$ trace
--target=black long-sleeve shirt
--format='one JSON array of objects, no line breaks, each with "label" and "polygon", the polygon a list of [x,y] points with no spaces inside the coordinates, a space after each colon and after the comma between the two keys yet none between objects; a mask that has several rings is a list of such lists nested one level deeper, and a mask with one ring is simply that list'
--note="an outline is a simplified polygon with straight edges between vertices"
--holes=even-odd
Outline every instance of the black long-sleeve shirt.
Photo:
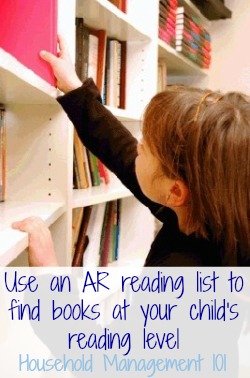
[{"label": "black long-sleeve shirt", "polygon": [[135,171],[135,161],[137,154],[137,141],[132,135],[121,123],[114,115],[103,106],[99,92],[92,79],[87,79],[80,88],[72,91],[63,96],[58,97],[58,101],[61,105],[74,125],[80,138],[86,147],[94,153],[123,183],[134,195],[140,202],[147,206],[153,215],[161,221],[163,225],[152,244],[150,250],[146,259],[145,266],[218,266],[222,265],[222,261],[219,245],[212,241],[197,237],[193,234],[187,236],[179,230],[177,216],[171,209],[162,206],[152,201],[143,194],[138,183]]}]

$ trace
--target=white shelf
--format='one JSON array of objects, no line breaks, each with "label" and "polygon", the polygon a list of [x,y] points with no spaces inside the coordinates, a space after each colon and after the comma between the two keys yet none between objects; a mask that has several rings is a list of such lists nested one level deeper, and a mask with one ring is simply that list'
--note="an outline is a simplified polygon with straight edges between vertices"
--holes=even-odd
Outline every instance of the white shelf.
[{"label": "white shelf", "polygon": [[135,253],[128,255],[125,257],[119,257],[118,260],[108,264],[109,267],[134,267],[143,267],[147,256],[147,252],[149,251],[145,251],[143,252]]},{"label": "white shelf", "polygon": [[194,63],[169,45],[160,39],[158,39],[158,49],[159,57],[166,59],[168,71],[168,75],[201,75],[206,76],[209,70],[200,68],[197,64]]},{"label": "white shelf", "polygon": [[4,50],[0,48],[0,103],[8,103],[31,104],[46,104],[55,103],[58,92],[56,88],[52,86],[18,61],[17,59]]},{"label": "white shelf", "polygon": [[27,233],[12,229],[11,224],[15,221],[21,220],[30,216],[40,216],[46,223],[48,227],[55,222],[65,211],[64,203],[32,202],[7,201],[0,204],[0,211],[1,215],[0,220],[0,266],[6,266],[24,250],[28,247],[28,237]]},{"label": "white shelf", "polygon": [[114,200],[120,198],[125,198],[133,195],[118,179],[112,178],[111,182],[107,185],[103,184],[101,186],[86,188],[88,189],[78,189],[74,190],[73,197],[73,208],[82,207],[93,205],[100,203]]},{"label": "white shelf", "polygon": [[76,13],[78,17],[83,17],[86,24],[87,25],[94,28],[107,30],[108,35],[121,40],[132,41],[139,41],[150,40],[151,38],[146,29],[144,30],[138,27],[138,25],[134,23],[129,19],[128,15],[123,12],[107,0],[95,0],[97,1],[89,0],[77,0],[77,6]]},{"label": "white shelf", "polygon": [[132,113],[125,109],[122,109],[109,106],[105,106],[108,110],[112,112],[112,114],[116,117],[121,121],[136,122],[141,120],[138,116],[138,115]]}]

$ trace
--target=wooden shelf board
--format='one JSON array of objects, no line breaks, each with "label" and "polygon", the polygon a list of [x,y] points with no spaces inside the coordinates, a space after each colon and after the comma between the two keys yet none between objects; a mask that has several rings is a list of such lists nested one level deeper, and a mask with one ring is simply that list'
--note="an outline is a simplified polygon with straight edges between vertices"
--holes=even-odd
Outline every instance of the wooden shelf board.
[{"label": "wooden shelf board", "polygon": [[59,93],[57,89],[38,76],[31,70],[26,67],[10,54],[0,48],[0,103],[39,104],[45,104],[56,103],[55,99]]},{"label": "wooden shelf board", "polygon": [[232,14],[231,10],[226,7],[221,0],[207,0],[202,5],[200,1],[194,0],[193,1],[200,11],[207,19],[211,20],[215,20],[231,18]]},{"label": "wooden shelf board", "polygon": [[44,202],[34,202],[12,201],[7,201],[0,204],[0,211],[1,215],[0,222],[0,266],[6,266],[14,259],[25,249],[28,247],[28,237],[27,233],[12,229],[11,224],[15,221],[21,220],[27,217],[34,216],[41,217],[46,223],[48,227],[55,222],[65,211],[65,207],[63,203],[59,202],[50,202],[52,203]]}]

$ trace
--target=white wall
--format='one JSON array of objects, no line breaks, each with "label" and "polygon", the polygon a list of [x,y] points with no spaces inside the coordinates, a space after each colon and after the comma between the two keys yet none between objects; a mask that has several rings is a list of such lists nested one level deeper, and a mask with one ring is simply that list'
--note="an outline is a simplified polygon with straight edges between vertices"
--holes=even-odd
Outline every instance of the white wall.
[{"label": "white wall", "polygon": [[229,91],[233,90],[242,91],[250,95],[250,17],[250,0],[226,0],[225,3],[228,8],[232,11],[232,18],[230,19],[215,21],[212,20],[210,30],[212,38],[212,62],[207,86],[212,89],[219,89],[223,91]]}]

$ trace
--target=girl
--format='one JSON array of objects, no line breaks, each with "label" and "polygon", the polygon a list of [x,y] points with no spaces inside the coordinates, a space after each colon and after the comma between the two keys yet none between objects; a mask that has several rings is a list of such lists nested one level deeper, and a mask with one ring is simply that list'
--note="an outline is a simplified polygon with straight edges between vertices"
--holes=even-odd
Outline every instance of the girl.
[{"label": "girl", "polygon": [[[56,77],[58,88],[66,94],[57,99],[73,123],[83,143],[106,164],[132,192],[163,224],[151,247],[145,263],[146,266],[224,266],[231,265],[250,266],[250,229],[249,225],[250,211],[250,104],[248,96],[238,93],[225,94],[180,86],[171,87],[153,97],[147,107],[143,119],[142,140],[140,144],[130,133],[101,103],[100,93],[91,78],[82,83],[77,77],[64,41],[59,37],[60,53],[57,57],[47,52],[41,52],[41,57],[50,63]],[[14,225],[24,231],[29,220]]]}]

